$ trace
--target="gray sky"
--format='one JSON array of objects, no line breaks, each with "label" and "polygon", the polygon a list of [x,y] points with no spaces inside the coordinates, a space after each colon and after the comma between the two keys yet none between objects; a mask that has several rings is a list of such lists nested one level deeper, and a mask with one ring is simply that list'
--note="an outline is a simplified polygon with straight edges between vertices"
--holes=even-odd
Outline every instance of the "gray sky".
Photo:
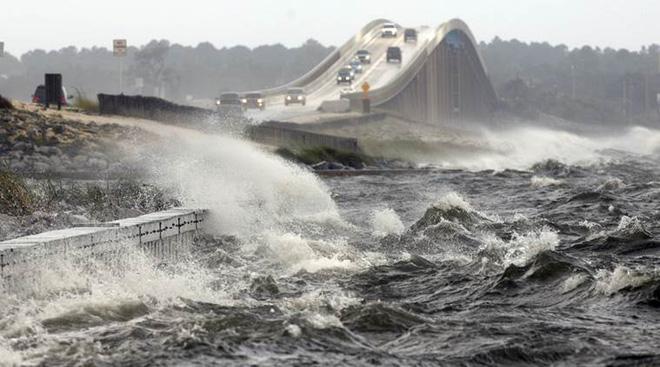
[{"label": "gray sky", "polygon": [[110,48],[112,38],[127,38],[130,45],[141,45],[152,39],[165,39],[185,45],[195,45],[206,40],[219,47],[241,44],[252,47],[263,44],[282,43],[288,46],[298,46],[311,37],[327,45],[340,45],[366,23],[376,18],[387,18],[405,25],[437,25],[451,18],[458,17],[467,22],[478,40],[490,40],[497,35],[504,39],[516,38],[525,41],[547,41],[553,44],[563,43],[573,47],[588,44],[593,46],[638,49],[643,45],[660,42],[660,0],[451,0],[328,0],[324,1],[300,0],[178,0],[116,0],[109,2],[75,0],[31,0],[3,5],[0,14],[0,41],[5,41],[5,49],[16,56],[35,48],[50,50],[72,45],[79,47],[102,46]]}]

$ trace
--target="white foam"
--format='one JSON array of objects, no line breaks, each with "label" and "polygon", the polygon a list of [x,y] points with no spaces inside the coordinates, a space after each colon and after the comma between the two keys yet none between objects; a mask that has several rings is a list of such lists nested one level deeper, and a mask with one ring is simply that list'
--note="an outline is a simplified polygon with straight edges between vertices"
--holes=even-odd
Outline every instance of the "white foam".
[{"label": "white foam", "polygon": [[343,223],[326,186],[311,172],[261,150],[252,144],[236,138],[218,135],[195,135],[191,137],[185,136],[177,139],[177,144],[151,154],[167,163],[158,167],[154,174],[163,185],[175,188],[185,205],[210,209],[209,229],[221,234],[234,234],[245,237],[269,228],[278,227],[290,222],[319,222],[331,224]]},{"label": "white foam", "polygon": [[531,179],[531,186],[535,188],[540,188],[544,187],[555,186],[563,184],[563,180],[555,179],[550,177],[540,176],[533,176]]},{"label": "white foam", "polygon": [[0,337],[0,367],[10,367],[22,365],[24,361],[20,353],[12,350],[9,344],[5,338]]},{"label": "white foam", "polygon": [[633,288],[638,287],[652,280],[650,276],[642,274],[629,268],[622,266],[618,266],[611,272],[603,269],[597,272],[596,277],[597,278],[596,289],[606,295],[611,295],[627,287],[631,287]]},{"label": "white foam", "polygon": [[469,148],[473,146],[479,146],[468,154],[464,148],[453,154],[447,154],[443,151],[441,155],[423,157],[422,161],[428,162],[442,167],[475,170],[492,169],[496,170],[513,169],[528,169],[536,163],[553,159],[569,165],[585,165],[609,161],[613,158],[605,152],[609,148],[637,154],[654,154],[660,147],[660,131],[642,127],[635,127],[627,129],[620,133],[614,133],[609,136],[589,137],[570,132],[539,127],[528,126],[501,131],[494,131],[484,128],[480,136],[466,139],[461,137],[454,139],[459,145],[461,140],[466,140]]},{"label": "white foam", "polygon": [[631,217],[627,216],[622,216],[617,227],[617,231],[637,232],[644,231],[643,225],[639,218],[635,216]]},{"label": "white foam", "polygon": [[296,338],[300,337],[302,333],[301,329],[298,325],[294,324],[288,324],[285,329],[287,333],[291,336]]},{"label": "white foam", "polygon": [[390,234],[394,234],[399,235],[403,233],[406,228],[400,218],[394,210],[387,208],[389,209],[376,210],[372,213],[371,220],[371,224],[374,236],[383,237]]},{"label": "white foam", "polygon": [[462,196],[455,192],[449,192],[435,202],[434,207],[445,211],[450,210],[453,208],[457,208],[462,209],[468,212],[473,212],[474,210],[472,207]]},{"label": "white foam", "polygon": [[326,269],[334,269],[355,270],[359,268],[359,264],[348,258],[351,253],[344,242],[333,242],[329,241],[305,239],[300,234],[290,233],[269,232],[265,238],[266,243],[276,258],[272,259],[286,266],[291,274],[303,270],[314,273]]},{"label": "white foam", "polygon": [[627,185],[619,178],[610,178],[606,180],[598,187],[598,191],[609,190],[614,190],[623,188]]},{"label": "white foam", "polygon": [[585,282],[588,278],[585,274],[576,274],[569,277],[564,280],[562,287],[563,293],[566,293],[571,291],[575,289]]},{"label": "white foam", "polygon": [[525,266],[539,254],[545,251],[554,250],[559,244],[559,236],[555,231],[544,227],[543,229],[522,234],[514,233],[510,241],[503,241],[494,235],[487,235],[482,238],[485,244],[482,249],[488,252],[500,254],[499,257],[502,266],[507,266],[511,264],[518,266]]}]

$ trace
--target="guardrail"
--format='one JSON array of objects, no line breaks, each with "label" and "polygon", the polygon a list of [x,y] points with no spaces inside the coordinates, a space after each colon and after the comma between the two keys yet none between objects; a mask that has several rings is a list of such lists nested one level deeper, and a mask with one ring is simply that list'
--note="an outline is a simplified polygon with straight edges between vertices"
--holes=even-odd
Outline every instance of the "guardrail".
[{"label": "guardrail", "polygon": [[132,218],[118,220],[90,226],[51,231],[0,242],[0,278],[20,277],[20,274],[29,273],[33,262],[56,256],[65,256],[70,253],[75,252],[95,257],[106,257],[120,252],[128,246],[137,246],[161,257],[175,257],[182,252],[184,247],[191,244],[195,236],[202,230],[206,211],[193,209],[177,208]]}]

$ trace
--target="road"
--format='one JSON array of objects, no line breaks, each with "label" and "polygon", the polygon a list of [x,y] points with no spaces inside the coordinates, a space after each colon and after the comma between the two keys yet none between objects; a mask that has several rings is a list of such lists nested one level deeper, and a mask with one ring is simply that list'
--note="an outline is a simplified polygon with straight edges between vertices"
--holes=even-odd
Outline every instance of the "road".
[{"label": "road", "polygon": [[[356,78],[352,85],[353,90],[360,91],[360,86],[366,81],[375,89],[388,83],[409,66],[409,62],[420,52],[421,52],[436,35],[435,29],[428,27],[421,27],[415,28],[418,32],[418,41],[405,43],[403,37],[403,27],[400,27],[397,38],[381,38],[380,29],[376,29],[363,37],[347,52],[325,72],[317,78],[303,87],[307,96],[307,105],[284,105],[284,94],[273,95],[266,98],[266,107],[265,111],[255,110],[248,110],[247,116],[257,121],[261,121],[273,119],[280,120],[308,114],[314,114],[323,101],[340,99],[340,91],[348,86],[344,84],[338,86],[336,80],[338,71],[352,60],[358,50],[365,49],[371,53],[372,63],[364,65],[364,70],[361,74],[357,74]],[[386,62],[386,49],[391,46],[401,47],[403,60],[401,64],[391,64]]]}]

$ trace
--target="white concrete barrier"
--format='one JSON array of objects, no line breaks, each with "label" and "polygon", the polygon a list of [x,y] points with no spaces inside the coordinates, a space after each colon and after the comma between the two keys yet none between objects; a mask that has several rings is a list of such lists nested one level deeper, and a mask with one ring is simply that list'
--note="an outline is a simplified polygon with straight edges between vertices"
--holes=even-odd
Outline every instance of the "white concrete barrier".
[{"label": "white concrete barrier", "polygon": [[37,259],[42,259],[52,256],[65,256],[69,252],[89,252],[90,256],[105,256],[119,251],[126,246],[139,246],[157,255],[174,256],[181,250],[181,246],[191,244],[194,237],[202,228],[206,211],[202,210],[181,208],[174,208],[137,217],[113,221],[90,227],[78,227],[47,232],[0,242],[0,277],[5,277],[15,273],[19,270],[29,271],[30,263]]}]

